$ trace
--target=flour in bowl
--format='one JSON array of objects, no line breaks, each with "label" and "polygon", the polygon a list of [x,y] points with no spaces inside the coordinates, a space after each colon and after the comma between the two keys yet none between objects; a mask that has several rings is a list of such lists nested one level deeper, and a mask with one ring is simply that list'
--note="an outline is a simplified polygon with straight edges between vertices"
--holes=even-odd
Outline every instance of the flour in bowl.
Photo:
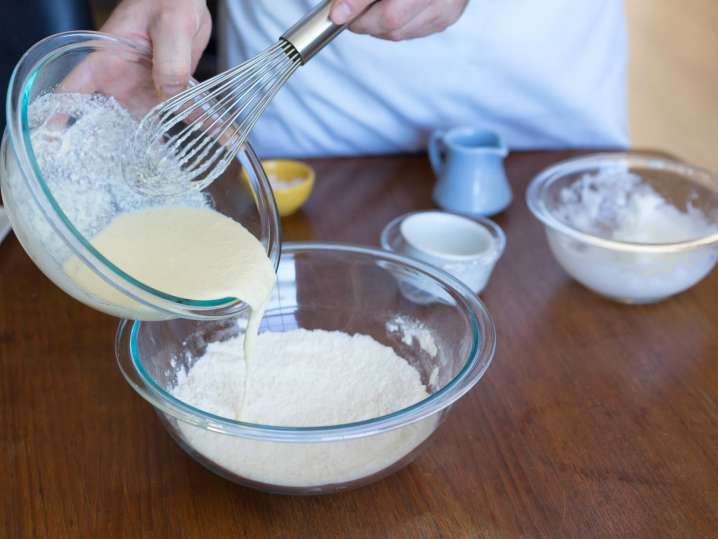
[{"label": "flour in bowl", "polygon": [[[258,335],[252,361],[244,362],[240,338],[209,344],[205,353],[187,373],[180,373],[172,395],[199,409],[227,418],[266,425],[299,427],[339,425],[383,416],[414,404],[429,395],[417,371],[392,350],[368,336],[318,330],[302,330]],[[180,429],[188,445],[203,456],[239,476],[259,482],[286,486],[307,487],[347,482],[379,472],[404,457],[428,437],[435,428],[436,419],[431,417],[410,425],[378,435],[346,441],[304,444],[267,442],[218,434],[180,422]],[[245,386],[248,391],[244,399],[241,394]]]},{"label": "flour in bowl", "polygon": [[702,211],[689,204],[684,212],[679,210],[637,175],[622,169],[611,169],[595,174],[587,174],[560,192],[561,203],[555,212],[558,218],[579,230],[614,240],[649,244],[679,242],[699,238],[715,232],[718,227],[709,221]]}]

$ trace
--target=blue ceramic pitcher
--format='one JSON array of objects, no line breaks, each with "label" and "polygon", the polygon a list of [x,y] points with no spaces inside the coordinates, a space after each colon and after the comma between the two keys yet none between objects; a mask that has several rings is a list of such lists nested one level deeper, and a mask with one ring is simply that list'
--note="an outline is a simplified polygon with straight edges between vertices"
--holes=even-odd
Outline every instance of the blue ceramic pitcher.
[{"label": "blue ceramic pitcher", "polygon": [[459,127],[446,131],[435,131],[432,135],[428,147],[431,164],[438,179],[433,192],[434,201],[442,208],[452,212],[477,216],[488,216],[498,213],[507,208],[513,197],[505,174],[503,163],[508,151],[498,134],[493,131],[468,127]]}]

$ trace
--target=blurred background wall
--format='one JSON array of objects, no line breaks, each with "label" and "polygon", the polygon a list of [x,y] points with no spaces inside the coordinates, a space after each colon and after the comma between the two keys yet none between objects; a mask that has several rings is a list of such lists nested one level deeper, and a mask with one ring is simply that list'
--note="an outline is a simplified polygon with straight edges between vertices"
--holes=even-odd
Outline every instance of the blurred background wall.
[{"label": "blurred background wall", "polygon": [[[632,142],[634,147],[663,149],[683,159],[718,171],[718,0],[625,0],[630,30],[630,101]],[[16,0],[18,6],[24,5],[27,10],[32,3],[51,4],[66,2],[77,5],[89,1],[99,25],[105,20],[117,0]],[[210,75],[214,68],[214,51],[212,46],[199,68],[198,79]],[[217,0],[208,0],[212,6]]]},{"label": "blurred background wall", "polygon": [[89,29],[93,23],[89,0],[0,0],[0,129],[5,127],[5,95],[13,68],[24,52],[34,43],[50,34],[71,29]]},{"label": "blurred background wall", "polygon": [[632,144],[637,147],[662,148],[686,160],[718,171],[718,0],[626,0],[630,32],[631,57],[630,98]]}]

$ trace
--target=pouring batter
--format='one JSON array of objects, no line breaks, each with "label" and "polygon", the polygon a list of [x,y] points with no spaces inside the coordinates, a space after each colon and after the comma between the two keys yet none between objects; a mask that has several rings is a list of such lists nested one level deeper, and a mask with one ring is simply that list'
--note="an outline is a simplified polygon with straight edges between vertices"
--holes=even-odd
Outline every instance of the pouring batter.
[{"label": "pouring batter", "polygon": [[[258,327],[275,282],[274,269],[260,241],[239,223],[209,208],[161,207],[119,215],[92,239],[91,244],[118,268],[142,283],[170,295],[195,300],[216,300],[226,298],[238,298],[252,308],[245,340],[245,356],[250,357]],[[129,298],[105,282],[78,258],[73,256],[64,266],[65,272],[84,290],[109,302],[136,309],[136,304]]]}]

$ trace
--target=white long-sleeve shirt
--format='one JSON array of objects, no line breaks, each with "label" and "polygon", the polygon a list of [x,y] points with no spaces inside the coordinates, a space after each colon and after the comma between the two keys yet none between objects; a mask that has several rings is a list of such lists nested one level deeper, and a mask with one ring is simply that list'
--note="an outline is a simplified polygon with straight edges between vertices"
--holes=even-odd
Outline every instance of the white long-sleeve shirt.
[{"label": "white long-sleeve shirt", "polygon": [[[480,126],[498,131],[512,148],[619,147],[628,145],[626,100],[627,42],[623,0],[471,0],[460,20],[444,32],[419,39],[395,43],[345,31],[290,78],[255,127],[251,139],[260,156],[298,156],[391,153],[422,149],[432,129],[461,125]],[[223,0],[218,20],[221,66],[233,66],[273,44],[281,34],[315,4],[316,0]]]}]

